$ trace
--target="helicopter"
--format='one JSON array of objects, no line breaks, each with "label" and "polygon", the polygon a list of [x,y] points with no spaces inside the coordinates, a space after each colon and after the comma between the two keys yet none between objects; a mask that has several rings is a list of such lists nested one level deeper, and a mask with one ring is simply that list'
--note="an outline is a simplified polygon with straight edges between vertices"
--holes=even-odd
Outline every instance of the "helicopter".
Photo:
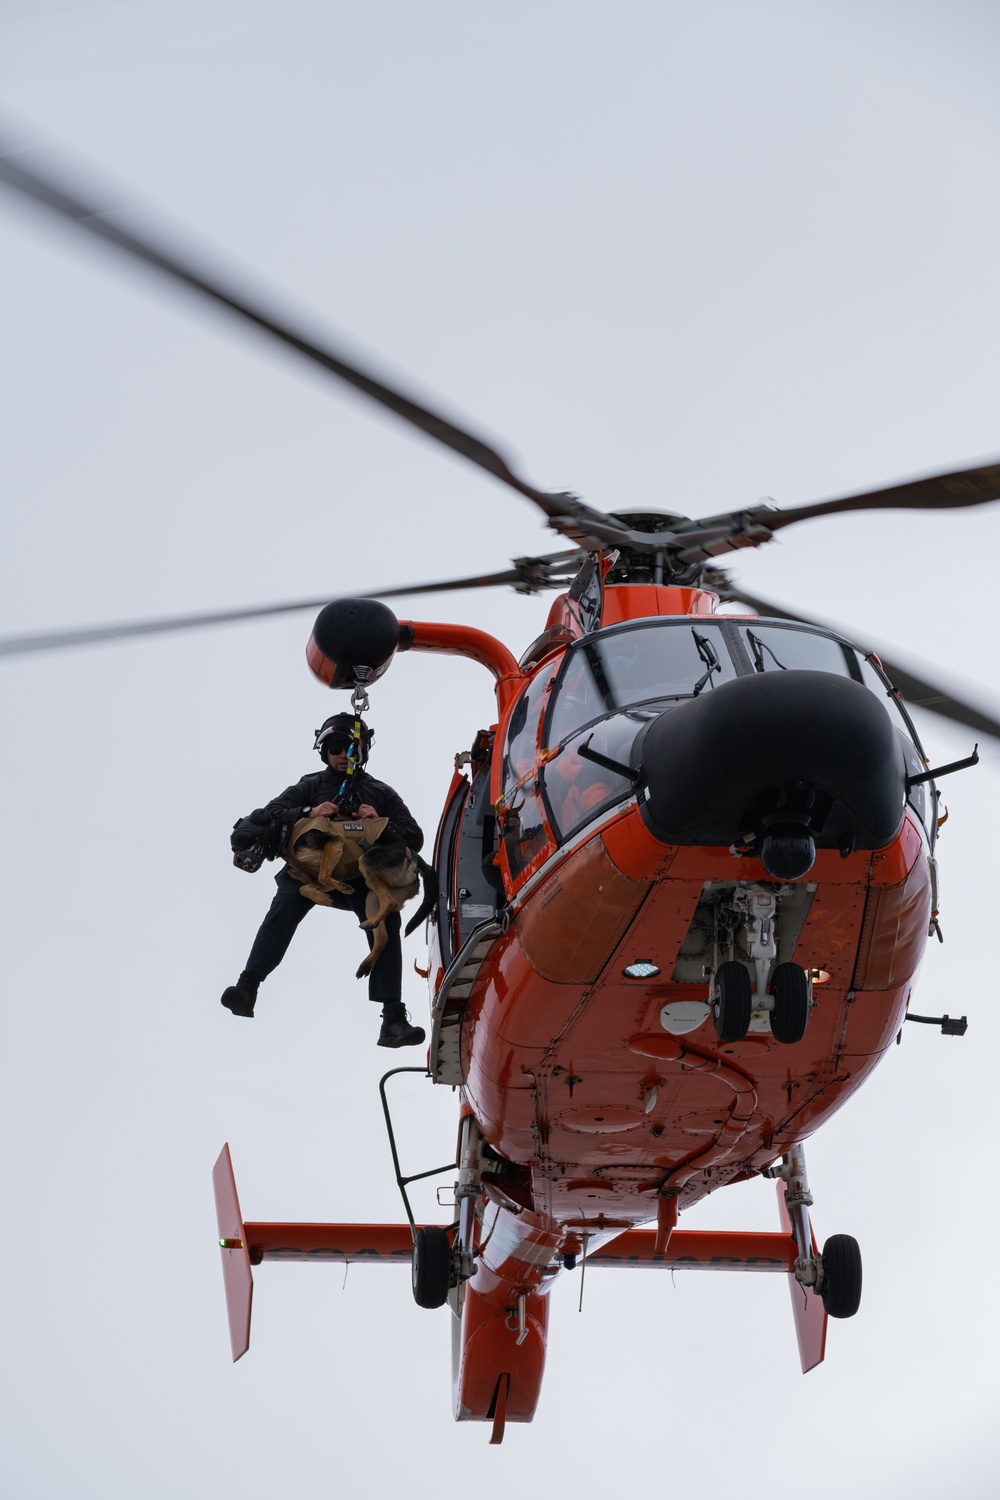
[{"label": "helicopter", "polygon": [[[497,721],[477,733],[452,784],[435,847],[442,897],[430,934],[433,1082],[462,1090],[457,1226],[269,1226],[241,1220],[225,1152],[217,1168],[222,1248],[233,1319],[249,1321],[249,1265],[259,1259],[368,1257],[411,1264],[416,1300],[456,1314],[456,1416],[491,1422],[498,1442],[507,1420],[530,1420],[541,1383],[550,1285],[573,1265],[688,1265],[776,1271],[789,1277],[804,1366],[822,1358],[826,1316],[852,1316],[860,1295],[860,1255],[846,1236],[814,1246],[802,1143],[869,1073],[905,1016],[921,949],[935,923],[936,781],[897,691],[983,733],[1000,733],[990,718],[813,622],[804,622],[732,585],[715,559],[762,543],[794,521],[851,510],[975,505],[999,498],[1000,466],[991,465],[782,512],[764,506],[699,520],[649,513],[598,514],[575,498],[530,487],[486,444],[230,295],[193,269],[101,220],[98,208],[5,160],[4,179],[244,316],[492,474],[534,504],[571,550],[518,560],[504,573],[378,592],[378,598],[510,582],[521,591],[561,588],[543,634],[518,658],[484,631],[396,619],[372,601],[311,601],[7,640],[6,654],[324,605],[306,653],[320,681],[363,695],[405,648],[467,655],[497,680]],[[767,1237],[685,1236],[677,1214],[727,1182],[774,1173],[789,1226]],[[752,614],[716,614],[718,600],[741,602]]]}]

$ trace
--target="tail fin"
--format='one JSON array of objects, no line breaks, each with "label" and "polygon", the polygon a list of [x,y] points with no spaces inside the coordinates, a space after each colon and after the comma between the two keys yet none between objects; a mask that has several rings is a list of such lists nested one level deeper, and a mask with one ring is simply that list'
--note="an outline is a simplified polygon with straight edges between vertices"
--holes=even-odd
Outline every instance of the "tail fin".
[{"label": "tail fin", "polygon": [[344,1224],[253,1222],[244,1223],[238,1199],[228,1143],[223,1147],[212,1173],[233,1361],[238,1360],[249,1349],[253,1288],[252,1266],[268,1260],[399,1265],[411,1265],[413,1242],[410,1224]]},{"label": "tail fin", "polygon": [[238,1199],[228,1143],[223,1148],[213,1170],[213,1178],[219,1238],[233,1361],[238,1360],[249,1348],[253,1285],[250,1257]]},{"label": "tail fin", "polygon": [[[814,1290],[801,1284],[792,1272],[788,1278],[802,1373],[806,1373],[824,1360],[827,1326],[827,1313],[821,1297]],[[777,1185],[779,1213],[784,1230],[792,1237],[792,1227],[785,1203],[786,1184],[780,1180]],[[815,1237],[813,1238],[813,1255],[816,1251]]]}]

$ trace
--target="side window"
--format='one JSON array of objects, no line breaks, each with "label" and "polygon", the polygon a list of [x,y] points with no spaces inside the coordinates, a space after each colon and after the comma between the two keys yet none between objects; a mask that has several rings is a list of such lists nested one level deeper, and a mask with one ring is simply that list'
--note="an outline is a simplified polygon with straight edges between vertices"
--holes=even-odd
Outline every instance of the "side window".
[{"label": "side window", "polygon": [[501,773],[502,788],[506,796],[535,765],[539,720],[546,690],[553,676],[552,671],[543,669],[536,674],[516,703],[507,726]]},{"label": "side window", "polygon": [[[861,658],[862,681],[883,703],[899,734],[908,774],[917,775],[926,769],[923,750],[919,743],[897,696],[869,659]],[[920,783],[910,788],[907,798],[908,803],[922,823],[933,847],[937,831],[936,823],[937,807],[927,783]]]},{"label": "side window", "polygon": [[565,839],[597,813],[602,807],[627,797],[635,788],[630,778],[592,760],[579,751],[593,750],[625,766],[629,766],[631,747],[645,720],[641,710],[599,722],[571,739],[547,761],[542,773],[543,785],[554,829],[560,839]]},{"label": "side window", "polygon": [[548,842],[548,836],[544,825],[541,803],[534,785],[529,781],[504,798],[503,823],[503,841],[511,874],[516,879]]},{"label": "side window", "polygon": [[498,810],[502,825],[502,838],[511,875],[515,880],[550,841],[535,780],[539,726],[546,699],[546,691],[555,674],[553,666],[539,670],[514,706],[507,726],[501,768],[502,798]]}]

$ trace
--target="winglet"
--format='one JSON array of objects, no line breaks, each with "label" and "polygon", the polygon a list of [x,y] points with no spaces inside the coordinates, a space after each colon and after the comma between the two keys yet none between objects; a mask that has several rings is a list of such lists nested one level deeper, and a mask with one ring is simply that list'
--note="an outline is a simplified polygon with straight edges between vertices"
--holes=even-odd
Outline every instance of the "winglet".
[{"label": "winglet", "polygon": [[221,1257],[233,1361],[238,1360],[249,1348],[253,1285],[250,1257],[239,1203],[228,1143],[222,1149],[213,1170],[213,1180]]}]

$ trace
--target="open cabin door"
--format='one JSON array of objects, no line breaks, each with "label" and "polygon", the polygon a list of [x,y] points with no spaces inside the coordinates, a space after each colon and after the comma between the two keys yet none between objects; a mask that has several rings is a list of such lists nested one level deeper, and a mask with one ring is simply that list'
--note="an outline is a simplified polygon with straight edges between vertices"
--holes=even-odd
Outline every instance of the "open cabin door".
[{"label": "open cabin door", "polygon": [[440,885],[437,919],[442,963],[446,969],[473,929],[491,918],[503,901],[501,875],[494,861],[497,851],[496,817],[490,794],[491,754],[473,759],[473,776],[471,782],[461,779],[454,786],[439,827],[435,851],[435,859]]}]

